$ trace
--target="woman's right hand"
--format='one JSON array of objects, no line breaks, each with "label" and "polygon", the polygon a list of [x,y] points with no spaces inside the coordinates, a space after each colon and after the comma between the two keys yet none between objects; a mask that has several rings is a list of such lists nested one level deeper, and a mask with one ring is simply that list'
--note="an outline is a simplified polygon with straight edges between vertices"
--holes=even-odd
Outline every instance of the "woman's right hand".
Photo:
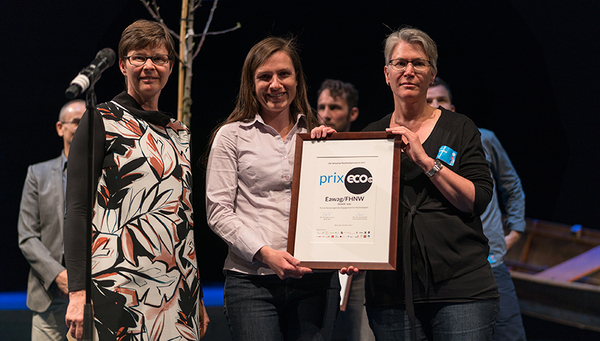
[{"label": "woman's right hand", "polygon": [[326,138],[327,136],[337,132],[334,128],[325,125],[321,125],[321,126],[313,128],[311,131],[311,139],[318,138]]},{"label": "woman's right hand", "polygon": [[84,309],[86,302],[86,294],[85,290],[79,290],[75,291],[69,292],[69,302],[66,313],[65,317],[65,321],[70,334],[74,338],[80,341],[83,337],[83,331]]},{"label": "woman's right hand", "polygon": [[257,253],[255,257],[274,271],[281,280],[289,277],[294,278],[302,278],[303,274],[312,273],[312,269],[299,266],[300,261],[287,252],[282,250],[275,250],[268,246],[263,246]]}]

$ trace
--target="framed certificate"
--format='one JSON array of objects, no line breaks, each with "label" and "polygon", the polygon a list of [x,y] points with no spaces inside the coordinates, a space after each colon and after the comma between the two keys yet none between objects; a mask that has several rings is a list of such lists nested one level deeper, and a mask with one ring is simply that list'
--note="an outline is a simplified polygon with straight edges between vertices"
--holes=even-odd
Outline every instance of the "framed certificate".
[{"label": "framed certificate", "polygon": [[310,134],[298,134],[296,144],[291,207],[287,250],[305,266],[315,269],[338,269],[352,265],[362,270],[396,270],[396,264],[400,168],[400,136],[379,132],[362,132],[358,133],[335,133],[326,139],[310,140]]}]

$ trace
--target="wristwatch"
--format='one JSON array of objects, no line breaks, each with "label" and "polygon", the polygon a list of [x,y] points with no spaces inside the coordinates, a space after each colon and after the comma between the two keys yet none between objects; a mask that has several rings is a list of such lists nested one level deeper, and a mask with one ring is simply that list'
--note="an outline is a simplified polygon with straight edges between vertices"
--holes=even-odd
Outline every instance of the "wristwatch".
[{"label": "wristwatch", "polygon": [[440,160],[436,159],[434,161],[434,166],[428,171],[424,173],[430,178],[443,168],[443,165]]}]

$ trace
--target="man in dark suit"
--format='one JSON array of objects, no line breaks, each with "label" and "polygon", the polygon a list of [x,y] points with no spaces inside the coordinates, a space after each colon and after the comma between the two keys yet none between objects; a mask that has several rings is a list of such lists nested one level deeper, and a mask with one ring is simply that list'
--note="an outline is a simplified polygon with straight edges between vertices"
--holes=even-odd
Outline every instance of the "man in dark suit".
[{"label": "man in dark suit", "polygon": [[61,108],[56,128],[58,134],[63,140],[63,153],[57,158],[29,166],[22,194],[18,224],[19,247],[31,267],[28,278],[27,305],[33,312],[32,325],[32,341],[48,340],[57,341],[66,340],[67,328],[65,322],[65,314],[68,302],[67,270],[63,264],[63,223],[65,207],[64,202],[66,183],[66,165],[71,141],[86,108],[84,100],[74,100],[67,103]]}]

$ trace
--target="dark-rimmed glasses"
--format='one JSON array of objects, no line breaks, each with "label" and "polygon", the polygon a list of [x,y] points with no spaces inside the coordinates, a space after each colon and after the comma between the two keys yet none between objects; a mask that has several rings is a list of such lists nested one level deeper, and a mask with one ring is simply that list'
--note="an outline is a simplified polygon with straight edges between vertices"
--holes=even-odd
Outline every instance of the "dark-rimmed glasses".
[{"label": "dark-rimmed glasses", "polygon": [[431,64],[430,61],[422,59],[407,60],[402,58],[395,59],[389,61],[389,65],[396,71],[402,72],[406,70],[408,64],[411,64],[416,72],[426,72]]},{"label": "dark-rimmed glasses", "polygon": [[170,60],[170,56],[166,54],[159,54],[151,56],[137,55],[133,55],[125,57],[125,59],[129,60],[130,64],[136,66],[141,66],[145,64],[148,59],[151,59],[154,64],[157,65],[162,65],[167,64]]}]

